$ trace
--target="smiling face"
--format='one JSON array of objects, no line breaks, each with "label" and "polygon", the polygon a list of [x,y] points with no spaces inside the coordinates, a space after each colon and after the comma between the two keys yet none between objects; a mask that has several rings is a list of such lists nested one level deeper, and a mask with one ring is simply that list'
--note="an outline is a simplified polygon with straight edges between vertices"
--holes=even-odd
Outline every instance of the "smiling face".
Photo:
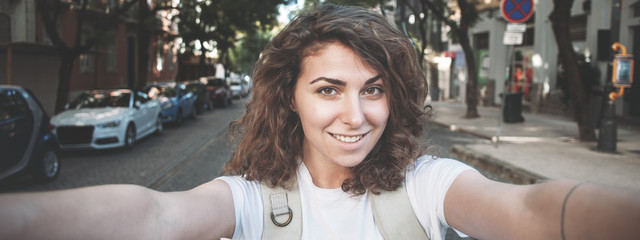
[{"label": "smiling face", "polygon": [[380,74],[367,65],[350,49],[339,43],[330,43],[314,54],[304,58],[301,67],[301,72],[295,85],[293,106],[299,115],[304,133],[303,148],[303,160],[307,166],[319,166],[326,171],[343,171],[360,163],[374,147],[383,134],[389,115],[388,100]]}]

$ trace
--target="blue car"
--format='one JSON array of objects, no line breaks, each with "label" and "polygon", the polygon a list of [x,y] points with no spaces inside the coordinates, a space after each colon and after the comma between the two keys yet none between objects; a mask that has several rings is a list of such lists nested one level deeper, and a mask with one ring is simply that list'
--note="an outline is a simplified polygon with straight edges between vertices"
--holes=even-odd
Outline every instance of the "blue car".
[{"label": "blue car", "polygon": [[24,173],[29,174],[37,180],[41,182],[48,182],[54,180],[58,175],[60,168],[60,162],[58,156],[59,145],[55,136],[52,132],[52,126],[50,123],[50,117],[32,92],[19,86],[0,85],[0,180],[19,173]]},{"label": "blue car", "polygon": [[172,82],[170,83],[149,85],[144,91],[151,97],[159,100],[162,108],[163,123],[173,123],[177,125],[181,124],[184,118],[188,117],[195,118],[197,115],[197,109],[196,104],[197,96],[190,91],[185,84]]}]

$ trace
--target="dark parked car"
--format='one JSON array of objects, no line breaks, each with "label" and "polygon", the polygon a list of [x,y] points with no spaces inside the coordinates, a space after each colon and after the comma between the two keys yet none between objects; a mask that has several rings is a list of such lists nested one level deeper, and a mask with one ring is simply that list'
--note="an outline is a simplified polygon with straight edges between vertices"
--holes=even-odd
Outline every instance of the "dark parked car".
[{"label": "dark parked car", "polygon": [[49,123],[50,117],[45,111],[40,103],[31,91],[17,86],[0,85],[0,179],[19,173],[27,173],[32,175],[36,179],[41,182],[48,182],[54,180],[58,175],[60,167],[60,162],[58,156],[58,152],[59,146],[56,138],[52,132],[53,127]]},{"label": "dark parked car", "polygon": [[232,104],[233,98],[233,94],[230,87],[224,79],[218,78],[211,78],[207,80],[207,89],[209,93],[211,100],[217,105],[222,107],[226,107]]},{"label": "dark parked car", "polygon": [[207,90],[207,86],[203,83],[199,81],[188,81],[190,82],[185,82],[187,89],[194,93],[197,97],[196,102],[196,109],[198,114],[202,114],[205,110],[209,110],[213,109],[213,103],[209,97],[209,94]]}]

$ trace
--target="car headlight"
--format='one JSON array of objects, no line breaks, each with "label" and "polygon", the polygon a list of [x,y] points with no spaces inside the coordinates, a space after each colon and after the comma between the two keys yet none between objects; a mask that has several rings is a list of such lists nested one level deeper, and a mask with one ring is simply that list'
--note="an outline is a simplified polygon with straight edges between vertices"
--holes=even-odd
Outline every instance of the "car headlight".
[{"label": "car headlight", "polygon": [[108,128],[117,127],[119,126],[121,122],[120,120],[115,120],[117,121],[106,122],[108,123],[97,124],[96,127],[99,128]]}]

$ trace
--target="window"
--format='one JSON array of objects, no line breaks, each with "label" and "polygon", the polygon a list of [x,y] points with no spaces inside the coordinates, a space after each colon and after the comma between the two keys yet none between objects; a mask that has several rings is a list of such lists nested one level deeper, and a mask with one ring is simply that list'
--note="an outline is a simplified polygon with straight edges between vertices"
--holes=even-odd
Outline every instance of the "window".
[{"label": "window", "polygon": [[631,8],[633,12],[633,14],[632,12],[633,17],[640,17],[640,1],[636,1],[635,3],[631,4]]},{"label": "window", "polygon": [[475,49],[488,49],[489,47],[489,34],[488,32],[484,32],[482,33],[478,33],[473,35],[473,44]]},{"label": "window", "polygon": [[93,65],[94,60],[93,59],[93,54],[89,53],[86,53],[79,56],[79,62],[80,66],[79,67],[80,73],[91,72],[93,72]]},{"label": "window", "polygon": [[[89,72],[93,72],[94,70],[94,57],[93,53],[87,52],[79,56],[79,62],[80,66],[79,67],[80,73]],[[85,27],[82,33],[81,37],[81,41],[85,43],[93,36],[93,30],[87,27]]]},{"label": "window", "polygon": [[26,101],[19,92],[15,90],[10,89],[8,90],[3,90],[0,94],[0,121],[1,121],[13,118],[22,117],[30,115],[30,109]]},{"label": "window", "polygon": [[534,28],[527,28],[523,36],[523,41],[522,46],[533,46],[534,44]]},{"label": "window", "polygon": [[115,37],[113,40],[108,43],[107,44],[107,71],[117,71],[117,57],[116,46]]},{"label": "window", "polygon": [[165,45],[162,40],[158,40],[157,45],[156,58],[156,69],[157,71],[161,71],[163,70],[164,58],[163,54]]},{"label": "window", "polygon": [[2,13],[0,13],[0,42],[11,42],[11,19],[9,15]]},{"label": "window", "polygon": [[142,105],[143,104],[149,101],[150,99],[147,94],[146,94],[142,92],[137,92],[134,99],[135,101],[139,101]]}]

